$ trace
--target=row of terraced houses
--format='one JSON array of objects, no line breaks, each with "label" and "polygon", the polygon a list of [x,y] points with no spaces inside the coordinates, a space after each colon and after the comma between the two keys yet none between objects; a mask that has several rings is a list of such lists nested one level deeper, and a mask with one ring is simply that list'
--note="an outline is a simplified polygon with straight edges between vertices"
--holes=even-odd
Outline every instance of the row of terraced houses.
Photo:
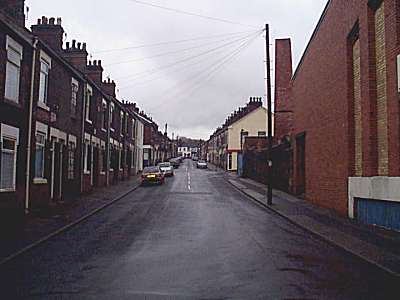
[{"label": "row of terraced houses", "polygon": [[174,144],[165,133],[161,133],[157,124],[133,103],[116,99],[116,83],[108,79],[103,81],[103,69],[101,61],[88,61],[87,44],[74,41],[64,44],[63,40],[64,32],[61,19],[43,17],[29,30],[25,27],[24,0],[0,0],[0,211],[2,216],[12,216],[11,212],[26,212],[70,199],[81,193],[88,193],[97,187],[106,186],[125,180],[141,171],[144,165],[151,165],[170,158],[176,151]]}]

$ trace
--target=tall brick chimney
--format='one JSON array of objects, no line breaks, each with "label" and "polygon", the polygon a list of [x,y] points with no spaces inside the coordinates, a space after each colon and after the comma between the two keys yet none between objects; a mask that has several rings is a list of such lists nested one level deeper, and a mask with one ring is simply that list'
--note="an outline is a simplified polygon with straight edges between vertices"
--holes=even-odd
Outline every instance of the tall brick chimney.
[{"label": "tall brick chimney", "polygon": [[97,61],[98,60],[94,60],[93,63],[91,62],[90,61],[86,68],[86,75],[91,79],[97,84],[100,86],[101,86],[102,82],[103,68],[101,64],[101,60]]},{"label": "tall brick chimney", "polygon": [[103,81],[102,88],[103,86],[103,90],[106,94],[115,98],[116,96],[116,85],[114,81],[111,81],[108,77],[107,81]]},{"label": "tall brick chimney", "polygon": [[[293,104],[290,96],[292,72],[292,64],[291,41],[290,39],[276,39],[275,64],[275,110],[279,112],[275,114],[275,131],[274,135],[278,141],[291,134],[293,126],[293,113],[289,112],[293,110]],[[280,113],[279,111],[285,111]]]},{"label": "tall brick chimney", "polygon": [[25,27],[25,16],[24,12],[25,4],[25,0],[0,0],[0,10],[1,10],[12,19],[19,25],[23,27]]},{"label": "tall brick chimney", "polygon": [[86,72],[87,64],[87,59],[88,53],[86,49],[86,43],[78,43],[74,39],[71,46],[69,42],[66,43],[66,49],[63,50],[62,55],[63,57],[75,67],[79,70],[83,72]]},{"label": "tall brick chimney", "polygon": [[32,26],[31,27],[32,33],[37,36],[49,46],[58,52],[62,52],[63,38],[64,30],[62,26],[62,22],[61,18],[56,18],[58,19],[52,18],[48,19],[47,17],[43,16],[42,18],[37,20],[37,24]]}]

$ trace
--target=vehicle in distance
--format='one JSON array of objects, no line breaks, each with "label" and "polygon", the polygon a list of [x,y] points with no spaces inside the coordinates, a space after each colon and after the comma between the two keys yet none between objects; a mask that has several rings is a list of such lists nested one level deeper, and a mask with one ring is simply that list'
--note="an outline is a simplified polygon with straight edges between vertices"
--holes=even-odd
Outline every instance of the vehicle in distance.
[{"label": "vehicle in distance", "polygon": [[198,160],[196,164],[197,168],[202,169],[207,169],[207,162],[203,160]]},{"label": "vehicle in distance", "polygon": [[169,162],[162,162],[164,163],[159,163],[158,166],[163,174],[166,176],[174,176],[174,169],[171,163]]},{"label": "vehicle in distance", "polygon": [[197,161],[200,159],[196,156],[193,156],[192,159],[193,161]]},{"label": "vehicle in distance", "polygon": [[150,167],[145,167],[142,173],[141,178],[141,183],[142,185],[149,184],[163,184],[165,181],[165,177],[163,173],[159,167],[157,166],[152,166]]},{"label": "vehicle in distance", "polygon": [[174,158],[170,159],[170,162],[174,169],[175,167],[175,169],[179,168],[180,164],[180,162],[178,158]]}]

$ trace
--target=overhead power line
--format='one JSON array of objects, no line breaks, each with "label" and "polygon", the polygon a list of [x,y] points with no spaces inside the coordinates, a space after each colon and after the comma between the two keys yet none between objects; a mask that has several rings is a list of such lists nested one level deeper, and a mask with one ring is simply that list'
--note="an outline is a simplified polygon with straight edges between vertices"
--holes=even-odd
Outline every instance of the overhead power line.
[{"label": "overhead power line", "polygon": [[255,32],[254,30],[250,31],[246,31],[230,33],[214,35],[211,35],[203,36],[187,39],[168,41],[155,43],[138,45],[126,47],[116,48],[101,50],[92,53],[94,54],[105,53],[121,51],[136,49],[144,48],[148,48],[166,45],[175,44],[185,43],[200,40],[214,39],[219,37],[228,36],[240,35],[243,34]]},{"label": "overhead power line", "polygon": [[[226,49],[220,49],[219,51],[215,51],[208,54],[211,54],[217,58],[217,60],[211,60],[209,56],[210,55],[203,55],[201,60],[196,60],[194,63],[182,65],[182,66],[173,69],[173,72],[182,71],[188,69],[192,70],[194,66],[198,65],[204,62],[204,61],[208,61],[212,63],[208,64],[205,70],[209,70],[215,66],[215,64],[220,62],[220,57],[219,53],[226,52]],[[149,79],[123,85],[120,88],[124,89],[134,87],[140,85],[151,83],[159,79],[161,79],[165,78],[165,74],[161,74],[163,75],[155,77]],[[257,33],[247,37],[247,38],[240,41],[244,41],[242,44],[253,39],[254,35],[256,38],[259,34],[259,32],[257,32]],[[163,70],[157,70],[153,72],[151,72],[148,74],[144,75],[144,77],[149,77],[155,73],[159,73]],[[227,57],[224,54],[222,58]],[[190,77],[193,79],[192,75]]]},{"label": "overhead power line", "polygon": [[210,45],[219,43],[231,40],[232,40],[237,37],[236,36],[233,36],[218,40],[217,40],[202,44],[190,47],[177,50],[173,51],[169,51],[150,56],[140,58],[130,59],[113,63],[111,63],[104,66],[107,67],[117,65],[124,64],[146,60],[175,54],[185,52],[196,49],[203,48]]},{"label": "overhead power line", "polygon": [[[190,56],[172,63],[161,66],[160,67],[151,69],[133,74],[117,78],[118,80],[125,79],[132,79],[132,80],[142,75],[144,75],[148,73],[153,73],[158,72],[163,69],[170,68],[183,63],[197,58],[207,54],[211,53],[216,50],[226,47],[235,43],[238,42],[248,39],[248,38],[253,36],[255,33],[251,34],[251,35],[234,40],[219,46],[200,53],[195,55]],[[257,32],[261,34],[262,31]]]},{"label": "overhead power line", "polygon": [[178,9],[163,6],[137,0],[129,0],[129,1],[143,5],[152,7],[180,14],[188,15],[213,21],[225,23],[236,25],[253,28],[257,28],[258,29],[260,27],[253,25],[245,24],[238,22],[225,19],[218,18],[199,14]]},{"label": "overhead power line", "polygon": [[[170,101],[165,101],[157,106],[149,109],[151,110],[155,110],[159,109],[165,105],[175,101],[182,98],[186,93],[186,97],[190,95],[198,89],[213,76],[230,62],[253,42],[259,35],[259,34],[240,44],[240,46],[236,48],[231,52],[218,61],[213,63],[211,68],[207,66],[207,68],[203,69],[196,75],[190,78],[195,81],[191,88],[186,88],[181,91],[175,89],[175,87],[182,86],[182,83],[180,83],[162,93],[163,95],[167,95],[163,100],[169,99],[173,99]],[[172,90],[172,93],[167,93]]]}]

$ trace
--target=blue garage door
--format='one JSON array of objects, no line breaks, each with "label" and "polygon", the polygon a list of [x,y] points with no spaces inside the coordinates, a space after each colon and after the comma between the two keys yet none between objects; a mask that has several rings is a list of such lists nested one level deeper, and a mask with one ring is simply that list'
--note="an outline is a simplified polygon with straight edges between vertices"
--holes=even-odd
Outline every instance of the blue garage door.
[{"label": "blue garage door", "polygon": [[368,224],[375,225],[393,230],[400,231],[400,202],[385,201],[369,199],[356,198],[357,212],[357,219],[362,222]]}]

